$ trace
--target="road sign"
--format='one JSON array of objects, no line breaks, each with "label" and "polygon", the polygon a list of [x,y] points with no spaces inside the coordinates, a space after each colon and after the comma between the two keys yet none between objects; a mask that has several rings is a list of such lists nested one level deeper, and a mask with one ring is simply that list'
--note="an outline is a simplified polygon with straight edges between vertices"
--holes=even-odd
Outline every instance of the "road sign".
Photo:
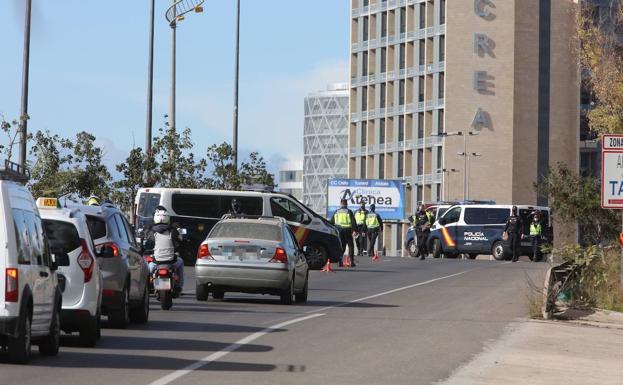
[{"label": "road sign", "polygon": [[623,209],[623,135],[604,135],[602,139],[602,172],[601,204],[602,208],[617,209]]}]

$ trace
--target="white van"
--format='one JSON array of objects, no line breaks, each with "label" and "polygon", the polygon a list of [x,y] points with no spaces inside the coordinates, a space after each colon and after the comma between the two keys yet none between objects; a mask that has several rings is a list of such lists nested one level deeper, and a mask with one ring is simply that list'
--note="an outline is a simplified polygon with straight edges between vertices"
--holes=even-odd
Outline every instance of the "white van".
[{"label": "white van", "polygon": [[194,265],[199,246],[206,238],[211,229],[230,209],[232,200],[236,198],[241,206],[242,213],[249,217],[272,216],[283,217],[289,225],[301,247],[306,247],[306,258],[311,269],[321,269],[329,258],[334,263],[340,260],[342,252],[339,234],[332,224],[292,196],[276,192],[236,191],[195,189],[157,188],[143,188],[138,191],[135,201],[135,214],[134,223],[139,235],[152,224],[155,208],[159,205],[164,206],[171,215],[171,223],[176,223],[187,230],[183,248],[180,253],[186,264]]},{"label": "white van", "polygon": [[14,176],[17,165],[7,162],[4,169],[0,173],[0,192],[0,244],[5,245],[0,252],[0,345],[8,348],[9,360],[14,363],[26,364],[30,360],[31,342],[38,344],[41,355],[56,355],[59,349],[60,339],[60,324],[62,297],[56,274],[56,267],[49,250],[47,237],[33,197],[25,187],[15,182],[6,179]]}]

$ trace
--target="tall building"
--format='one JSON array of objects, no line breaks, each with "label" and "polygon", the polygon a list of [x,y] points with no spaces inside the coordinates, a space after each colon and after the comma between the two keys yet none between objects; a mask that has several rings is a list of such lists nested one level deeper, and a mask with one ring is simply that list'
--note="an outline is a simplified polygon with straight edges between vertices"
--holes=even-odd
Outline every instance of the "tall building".
[{"label": "tall building", "polygon": [[[406,189],[405,216],[414,211],[416,203],[467,198],[494,200],[500,203],[547,204],[546,197],[537,197],[533,183],[559,161],[577,170],[579,141],[579,72],[573,50],[574,0],[454,0],[351,0],[351,67],[349,146],[349,178],[403,179]],[[402,254],[402,238],[408,224],[404,223],[387,224],[384,234],[388,252]]]},{"label": "tall building", "polygon": [[280,192],[290,194],[299,200],[303,200],[303,161],[291,159],[282,163],[279,168],[279,178],[278,187]]},{"label": "tall building", "polygon": [[312,210],[321,215],[326,215],[327,199],[327,179],[332,178],[345,178],[349,175],[347,168],[349,97],[348,83],[339,83],[328,86],[326,91],[310,94],[305,98],[304,147],[303,188],[303,200]]}]

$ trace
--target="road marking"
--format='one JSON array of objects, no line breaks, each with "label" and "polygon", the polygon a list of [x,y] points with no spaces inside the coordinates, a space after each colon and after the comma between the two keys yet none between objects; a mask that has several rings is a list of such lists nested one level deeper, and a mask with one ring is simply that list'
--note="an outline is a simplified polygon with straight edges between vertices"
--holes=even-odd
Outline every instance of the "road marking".
[{"label": "road marking", "polygon": [[[171,373],[157,380],[150,383],[149,385],[166,385],[211,363],[218,360],[248,344],[278,329],[297,323],[303,322],[307,320],[324,316],[325,314],[321,312],[350,304],[357,303],[421,286],[462,275],[475,270],[480,270],[483,268],[473,268],[453,274],[432,279],[422,282],[401,287],[361,298],[313,310],[303,313],[308,315],[286,321],[267,327],[261,331],[257,332],[245,337],[217,352],[215,352],[184,368]],[[507,264],[511,262],[506,262],[502,264]]]},{"label": "road marking", "polygon": [[150,383],[150,385],[166,385],[212,362],[216,361],[248,344],[274,331],[293,324],[326,315],[322,313],[317,313],[286,321],[266,328],[261,331],[257,332],[245,337],[217,352],[215,352],[184,368],[171,373],[155,381]]}]

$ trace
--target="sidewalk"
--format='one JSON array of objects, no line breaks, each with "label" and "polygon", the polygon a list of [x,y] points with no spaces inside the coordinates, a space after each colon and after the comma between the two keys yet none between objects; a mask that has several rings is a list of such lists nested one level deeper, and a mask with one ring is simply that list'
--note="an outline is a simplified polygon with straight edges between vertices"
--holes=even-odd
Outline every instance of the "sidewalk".
[{"label": "sidewalk", "polygon": [[441,384],[448,385],[499,384],[510,385],[516,384],[529,385],[547,384],[582,385],[596,384],[603,385],[623,385],[623,313],[614,313],[598,312],[572,321],[529,321],[512,324],[504,335],[492,344],[470,362],[460,368]]}]

